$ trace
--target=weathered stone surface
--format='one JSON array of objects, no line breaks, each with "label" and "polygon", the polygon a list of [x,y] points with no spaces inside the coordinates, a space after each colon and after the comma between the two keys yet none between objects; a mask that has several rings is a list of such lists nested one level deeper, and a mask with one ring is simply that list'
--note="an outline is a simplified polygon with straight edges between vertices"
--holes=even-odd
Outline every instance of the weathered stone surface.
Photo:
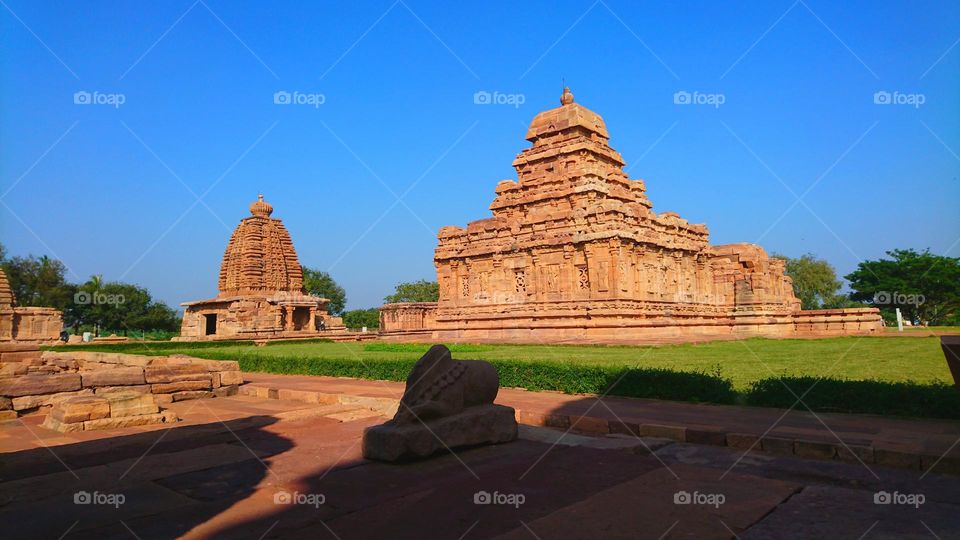
[{"label": "weathered stone surface", "polygon": [[561,106],[536,115],[525,137],[532,144],[513,160],[518,180],[503,180],[496,185],[491,217],[474,221],[463,227],[441,227],[434,255],[439,291],[439,302],[390,304],[381,307],[381,335],[394,340],[466,340],[508,342],[634,342],[750,336],[829,335],[880,332],[881,319],[877,308],[801,311],[783,261],[769,256],[760,246],[744,243],[710,246],[707,226],[691,223],[672,212],[654,212],[643,180],[630,180],[622,156],[609,145],[609,136],[602,117],[574,102],[571,93],[565,89]]},{"label": "weathered stone surface", "polygon": [[83,423],[84,430],[112,429],[129,427],[134,426],[158,424],[170,421],[176,421],[175,416],[171,420],[170,416],[163,413],[155,413],[153,414],[145,414],[133,416],[113,417],[87,421]]},{"label": "weathered stone surface", "polygon": [[238,385],[230,385],[228,386],[222,386],[213,390],[214,397],[227,397],[237,395],[238,391]]},{"label": "weathered stone surface", "polygon": [[161,394],[185,391],[208,390],[212,388],[210,380],[202,381],[185,381],[169,383],[155,384],[151,385],[151,392],[155,394]]},{"label": "weathered stone surface", "polygon": [[5,397],[0,397],[0,410],[12,410],[13,408],[12,399]]},{"label": "weathered stone surface", "polygon": [[51,415],[48,414],[41,426],[45,428],[64,433],[83,431],[84,429],[84,422],[69,423],[63,422],[55,418]]},{"label": "weathered stone surface", "polygon": [[158,407],[155,399],[152,394],[143,394],[135,392],[115,392],[101,395],[110,403],[110,416],[114,418],[128,416],[144,415],[158,412]]},{"label": "weathered stone surface", "polygon": [[173,398],[172,394],[164,394],[153,394],[157,404],[160,405],[168,405],[173,402]]},{"label": "weathered stone surface", "polygon": [[404,459],[427,457],[446,448],[455,448],[460,446],[508,442],[516,439],[518,430],[513,408],[491,404],[471,407],[458,414],[426,422],[426,426],[418,422],[410,424],[399,425],[388,423],[366,429],[363,438],[363,454],[365,458],[386,461],[396,461]]},{"label": "weathered stone surface", "polygon": [[398,409],[393,419],[384,424],[365,430],[363,440],[363,454],[365,458],[390,461],[428,456],[440,450],[459,446],[506,442],[516,439],[518,432],[515,409],[492,404],[499,390],[498,374],[491,364],[479,361],[454,361],[445,345],[434,345],[415,365],[407,379],[407,384]]},{"label": "weathered stone surface", "polygon": [[[290,336],[321,335],[326,330],[343,329],[342,319],[329,316],[326,307],[330,300],[306,294],[304,290],[302,269],[288,231],[280,220],[272,217],[273,207],[260,196],[250,207],[251,215],[241,221],[229,240],[221,265],[218,297],[187,303],[182,322],[181,339],[225,338],[252,339]],[[225,371],[239,368],[217,367],[210,371]]]},{"label": "weathered stone surface", "polygon": [[0,378],[9,378],[27,374],[28,366],[21,363],[4,363],[0,365]]},{"label": "weathered stone surface", "polygon": [[196,399],[207,399],[215,396],[214,392],[208,391],[181,391],[172,393],[172,398],[174,402]]},{"label": "weathered stone surface", "polygon": [[[53,341],[59,338],[59,334],[63,325],[62,312],[53,308],[43,307],[25,307],[17,306],[16,299],[10,286],[4,271],[0,268],[0,342],[36,342]],[[0,356],[0,360],[6,361],[2,358],[10,352],[3,352]]]},{"label": "weathered stone surface", "polygon": [[81,372],[83,387],[109,386],[140,385],[145,384],[144,372],[143,368],[134,366],[128,367],[114,366],[108,369]]},{"label": "weathered stone surface", "polygon": [[94,389],[95,394],[99,395],[101,394],[121,392],[126,392],[130,391],[140,393],[151,393],[151,385],[147,384],[141,384],[139,385],[115,386],[108,386],[98,387]]},{"label": "weathered stone surface", "polygon": [[173,365],[151,365],[143,369],[146,383],[167,383],[192,380],[201,380],[210,381],[210,376],[204,366],[187,364]]},{"label": "weathered stone surface", "polygon": [[4,410],[0,412],[0,422],[3,422],[15,420],[18,418],[18,412],[11,410]]},{"label": "weathered stone surface", "polygon": [[73,423],[109,417],[111,411],[109,401],[103,397],[91,396],[82,396],[67,399],[62,401],[54,406],[49,415],[56,420],[62,423]]},{"label": "weathered stone surface", "polygon": [[52,394],[17,397],[12,399],[13,408],[18,411],[31,409],[42,406],[53,405],[63,400],[79,396],[86,396],[95,394],[92,389],[84,389],[76,391]]},{"label": "weathered stone surface", "polygon": [[81,389],[81,378],[79,374],[66,373],[62,374],[38,375],[28,375],[0,380],[0,395],[14,397],[73,391]]}]

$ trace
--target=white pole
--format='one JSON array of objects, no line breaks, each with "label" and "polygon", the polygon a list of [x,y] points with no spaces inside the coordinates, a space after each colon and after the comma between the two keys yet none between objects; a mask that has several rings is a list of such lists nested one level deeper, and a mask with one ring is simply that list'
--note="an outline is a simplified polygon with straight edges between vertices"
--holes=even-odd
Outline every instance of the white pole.
[{"label": "white pole", "polygon": [[898,329],[899,332],[903,332],[903,319],[902,314],[900,308],[896,308],[896,315],[897,319]]}]

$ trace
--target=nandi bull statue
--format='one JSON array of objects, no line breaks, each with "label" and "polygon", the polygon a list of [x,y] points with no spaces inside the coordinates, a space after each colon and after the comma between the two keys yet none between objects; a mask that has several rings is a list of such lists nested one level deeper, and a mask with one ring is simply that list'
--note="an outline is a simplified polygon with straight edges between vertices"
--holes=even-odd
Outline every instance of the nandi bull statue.
[{"label": "nandi bull statue", "polygon": [[499,378],[495,367],[484,361],[452,359],[449,349],[442,345],[435,345],[417,361],[406,381],[406,387],[397,412],[393,419],[381,425],[368,428],[363,435],[363,456],[369,459],[391,461],[428,456],[437,452],[461,446],[497,443],[512,441],[517,437],[517,425],[514,408],[493,404],[499,389]]}]

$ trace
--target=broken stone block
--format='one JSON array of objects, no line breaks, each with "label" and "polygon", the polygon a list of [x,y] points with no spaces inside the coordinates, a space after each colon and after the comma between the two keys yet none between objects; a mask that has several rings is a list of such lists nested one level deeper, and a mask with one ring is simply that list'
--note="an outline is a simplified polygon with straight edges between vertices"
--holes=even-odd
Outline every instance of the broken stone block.
[{"label": "broken stone block", "polygon": [[3,422],[15,420],[18,418],[18,412],[11,410],[4,410],[0,412],[0,422]]},{"label": "broken stone block", "polygon": [[201,380],[197,381],[186,381],[167,383],[155,384],[151,385],[151,391],[156,394],[161,393],[170,393],[184,391],[207,390],[211,389],[212,385],[210,380]]},{"label": "broken stone block", "polygon": [[109,401],[103,397],[91,396],[81,396],[67,399],[62,401],[54,406],[49,415],[49,416],[62,423],[73,423],[109,417],[111,411]]},{"label": "broken stone block", "polygon": [[391,461],[426,457],[440,451],[460,446],[508,442],[516,439],[519,432],[514,408],[492,404],[500,388],[497,370],[490,363],[479,361],[454,361],[445,345],[435,345],[416,363],[407,379],[407,384],[398,409],[393,419],[383,424],[365,429],[363,437],[363,456],[368,459]]},{"label": "broken stone block", "polygon": [[87,421],[83,423],[84,430],[112,429],[154,424],[164,423],[167,417],[162,413],[155,413],[151,414],[146,414],[131,416],[113,417]]},{"label": "broken stone block", "polygon": [[46,394],[81,390],[81,375],[73,373],[64,373],[62,374],[38,375],[28,375],[0,380],[0,395],[11,397],[15,397]]},{"label": "broken stone block", "polygon": [[242,372],[238,370],[234,371],[223,371],[219,372],[220,383],[222,386],[243,384],[244,381],[242,376]]},{"label": "broken stone block", "polygon": [[110,386],[140,385],[145,384],[143,368],[137,367],[129,367],[111,366],[110,368],[91,371],[85,371],[81,373],[82,379],[83,387]]},{"label": "broken stone block", "polygon": [[84,422],[70,423],[66,423],[56,419],[49,414],[41,425],[41,427],[64,433],[82,431],[84,430]]},{"label": "broken stone block", "polygon": [[13,408],[12,399],[5,397],[0,397],[0,410],[12,410]]},{"label": "broken stone block", "polygon": [[153,394],[144,394],[132,392],[121,392],[104,394],[101,396],[110,402],[110,416],[113,418],[129,416],[145,415],[157,413],[159,409]]}]

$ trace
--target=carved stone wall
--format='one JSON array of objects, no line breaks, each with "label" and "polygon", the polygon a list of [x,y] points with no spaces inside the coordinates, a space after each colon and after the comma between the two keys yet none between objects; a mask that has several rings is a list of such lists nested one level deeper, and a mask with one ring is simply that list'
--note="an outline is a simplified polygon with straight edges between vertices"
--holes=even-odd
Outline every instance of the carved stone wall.
[{"label": "carved stone wall", "polygon": [[16,300],[4,271],[0,270],[0,342],[42,342],[58,340],[63,326],[62,312],[54,308],[42,307],[21,307],[16,305]]},{"label": "carved stone wall", "polygon": [[839,312],[819,316],[845,319],[836,325],[798,323],[795,315],[801,312],[783,261],[769,257],[760,246],[747,243],[710,246],[706,225],[691,224],[673,212],[654,213],[642,180],[630,180],[624,170],[624,160],[608,143],[609,137],[602,117],[574,102],[572,94],[565,88],[560,107],[540,113],[533,120],[525,138],[533,145],[520,153],[513,162],[518,179],[498,182],[491,217],[469,223],[466,228],[444,227],[439,231],[435,259],[440,296],[433,316],[419,308],[418,321],[402,315],[412,308],[400,303],[382,307],[381,331],[385,337],[401,337],[412,331],[422,338],[426,329],[420,321],[434,320],[429,336],[435,340],[640,342],[649,339],[705,338],[744,335],[787,336],[805,332],[858,333],[880,329],[879,311],[872,309],[847,317]]}]

